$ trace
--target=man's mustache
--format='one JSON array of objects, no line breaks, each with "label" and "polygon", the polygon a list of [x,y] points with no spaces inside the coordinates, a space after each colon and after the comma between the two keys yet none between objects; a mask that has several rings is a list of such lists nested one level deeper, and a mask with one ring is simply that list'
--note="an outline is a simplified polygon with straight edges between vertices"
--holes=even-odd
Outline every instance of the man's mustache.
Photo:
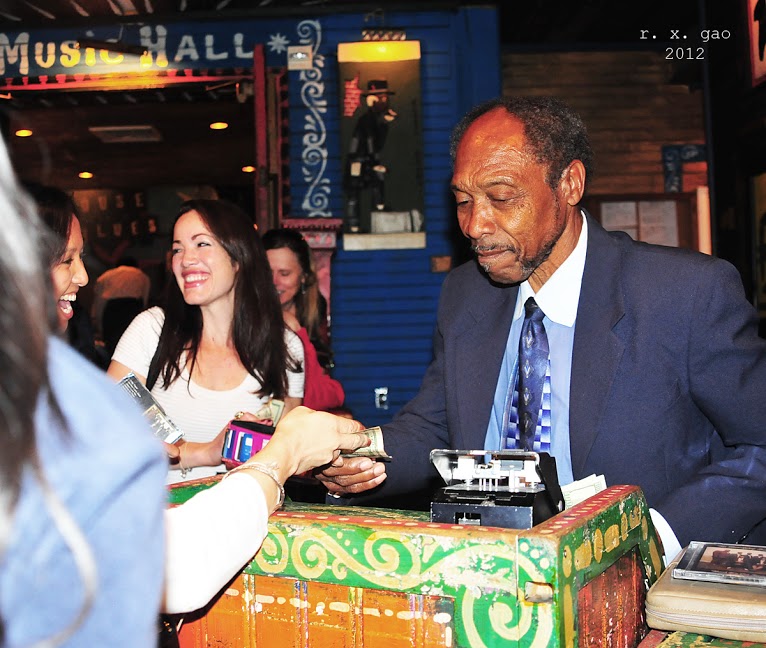
[{"label": "man's mustache", "polygon": [[492,252],[497,250],[502,251],[511,252],[516,254],[518,251],[514,246],[509,244],[487,243],[476,243],[471,245],[472,251],[477,254],[481,252]]}]

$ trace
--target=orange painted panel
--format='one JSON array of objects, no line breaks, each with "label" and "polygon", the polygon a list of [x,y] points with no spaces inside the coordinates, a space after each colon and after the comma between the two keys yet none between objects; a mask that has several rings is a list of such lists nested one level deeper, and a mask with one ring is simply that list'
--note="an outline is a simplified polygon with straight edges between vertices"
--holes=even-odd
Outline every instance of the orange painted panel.
[{"label": "orange painted panel", "polygon": [[179,644],[181,648],[211,646],[218,648],[256,648],[251,631],[253,618],[244,612],[243,595],[245,591],[244,575],[238,575],[220,596],[204,609],[186,617],[179,633]]},{"label": "orange painted panel", "polygon": [[181,648],[201,648],[206,645],[221,648],[289,647],[334,648],[401,648],[416,646],[427,648],[453,645],[453,601],[447,598],[374,590],[274,577],[245,575],[237,578],[227,590],[202,617],[186,621],[179,636]]}]

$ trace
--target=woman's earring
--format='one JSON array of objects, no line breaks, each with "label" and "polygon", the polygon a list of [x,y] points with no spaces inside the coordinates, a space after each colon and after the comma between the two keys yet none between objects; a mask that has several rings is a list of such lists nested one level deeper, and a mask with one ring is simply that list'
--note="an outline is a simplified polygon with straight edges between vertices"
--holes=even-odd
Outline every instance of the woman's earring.
[{"label": "woman's earring", "polygon": [[300,290],[301,294],[305,294],[306,293],[306,289],[305,284],[303,281],[301,284]]}]

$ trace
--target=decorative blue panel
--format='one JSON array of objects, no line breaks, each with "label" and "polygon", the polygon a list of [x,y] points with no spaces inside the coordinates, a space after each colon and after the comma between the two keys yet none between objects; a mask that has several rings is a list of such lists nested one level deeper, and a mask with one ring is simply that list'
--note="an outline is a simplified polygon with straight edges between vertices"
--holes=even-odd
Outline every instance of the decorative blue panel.
[{"label": "decorative blue panel", "polygon": [[[368,426],[385,423],[416,393],[432,355],[432,336],[440,290],[445,274],[431,272],[431,256],[452,254],[456,229],[454,205],[450,190],[449,134],[455,124],[472,105],[501,93],[500,54],[495,8],[465,8],[454,11],[387,14],[385,24],[404,29],[408,39],[421,41],[421,67],[424,161],[426,249],[405,250],[351,251],[340,249],[333,262],[332,289],[333,343],[336,365],[335,376],[345,385],[347,404],[357,418]],[[338,142],[335,98],[328,98],[328,171],[336,198],[331,201],[335,216],[342,216],[342,194]],[[337,42],[358,40],[363,25],[362,16],[335,16],[335,21],[323,20],[325,37]],[[375,387],[388,387],[388,410],[375,408]],[[325,67],[328,93],[336,95],[337,79],[330,80],[329,61]]]}]

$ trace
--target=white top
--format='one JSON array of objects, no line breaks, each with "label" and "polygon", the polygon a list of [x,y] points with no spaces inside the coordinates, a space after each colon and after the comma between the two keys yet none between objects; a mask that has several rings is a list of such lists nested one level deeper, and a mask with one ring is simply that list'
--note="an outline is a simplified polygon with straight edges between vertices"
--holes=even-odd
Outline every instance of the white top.
[{"label": "white top", "polygon": [[[260,382],[248,374],[240,385],[231,390],[220,391],[203,388],[190,380],[188,369],[184,367],[180,377],[166,388],[160,375],[151,392],[168,416],[184,432],[184,440],[203,443],[213,440],[238,411],[256,412],[269,398],[255,394],[260,388]],[[164,321],[164,311],[158,307],[154,307],[137,315],[120,340],[112,359],[126,366],[136,373],[146,377],[157,346]],[[185,479],[181,478],[179,466],[175,464],[169,472],[168,483],[197,479],[225,471],[225,467],[197,467],[190,470]],[[286,328],[285,337],[288,353],[303,366],[304,358],[303,347],[299,337]],[[304,372],[288,372],[288,396],[302,399],[304,387]]]},{"label": "white top", "polygon": [[[203,607],[256,553],[266,535],[268,516],[264,494],[258,482],[248,475],[234,474],[215,486],[196,495],[187,502],[166,512],[166,582],[164,611],[170,613],[184,613]],[[222,534],[222,525],[226,530]]]}]

